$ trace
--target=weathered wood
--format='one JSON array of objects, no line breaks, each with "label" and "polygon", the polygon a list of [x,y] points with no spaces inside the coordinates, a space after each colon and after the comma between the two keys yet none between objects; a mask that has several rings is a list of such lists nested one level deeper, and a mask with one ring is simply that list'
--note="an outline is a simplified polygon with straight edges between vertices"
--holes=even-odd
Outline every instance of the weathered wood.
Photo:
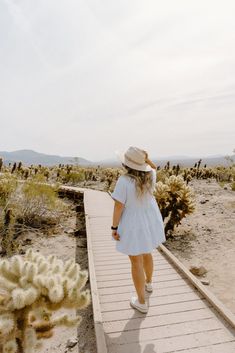
[{"label": "weathered wood", "polygon": [[[98,353],[107,353],[107,348],[104,334],[103,325],[103,321],[100,307],[98,290],[97,287],[97,283],[95,271],[95,267],[93,258],[92,247],[92,236],[90,232],[88,215],[86,214],[85,220],[86,224],[87,236],[88,261],[89,269],[89,273],[90,283],[92,298],[93,313],[94,321],[95,332],[96,336],[97,350]],[[86,201],[86,192],[84,195],[84,204]]]}]

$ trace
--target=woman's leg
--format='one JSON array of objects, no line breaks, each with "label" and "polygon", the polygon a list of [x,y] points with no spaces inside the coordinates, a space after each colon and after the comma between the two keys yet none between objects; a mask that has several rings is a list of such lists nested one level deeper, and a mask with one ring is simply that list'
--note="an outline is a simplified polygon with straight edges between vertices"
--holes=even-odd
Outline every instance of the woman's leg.
[{"label": "woman's leg", "polygon": [[143,259],[142,255],[138,255],[132,256],[133,255],[128,255],[131,261],[131,268],[133,281],[135,286],[138,297],[139,302],[143,304],[145,303],[145,278],[143,266]]},{"label": "woman's leg", "polygon": [[150,282],[152,281],[153,267],[153,258],[152,253],[145,253],[147,254],[143,254],[143,264],[144,270],[146,277],[146,282]]}]

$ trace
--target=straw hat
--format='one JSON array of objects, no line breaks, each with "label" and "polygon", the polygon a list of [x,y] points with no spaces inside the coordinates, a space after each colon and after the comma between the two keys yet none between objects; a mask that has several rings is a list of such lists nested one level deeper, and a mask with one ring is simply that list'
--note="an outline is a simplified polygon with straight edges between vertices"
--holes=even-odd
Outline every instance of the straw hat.
[{"label": "straw hat", "polygon": [[130,146],[125,152],[121,151],[115,151],[115,153],[122,163],[131,168],[136,170],[143,171],[149,171],[153,168],[145,162],[146,155],[144,151],[136,147]]}]

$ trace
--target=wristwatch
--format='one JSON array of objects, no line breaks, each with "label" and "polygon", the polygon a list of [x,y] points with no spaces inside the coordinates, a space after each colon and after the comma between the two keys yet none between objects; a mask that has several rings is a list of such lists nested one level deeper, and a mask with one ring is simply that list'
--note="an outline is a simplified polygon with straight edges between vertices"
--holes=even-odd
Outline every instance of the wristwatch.
[{"label": "wristwatch", "polygon": [[117,230],[118,228],[118,226],[116,227],[111,226],[112,231],[113,230]]}]

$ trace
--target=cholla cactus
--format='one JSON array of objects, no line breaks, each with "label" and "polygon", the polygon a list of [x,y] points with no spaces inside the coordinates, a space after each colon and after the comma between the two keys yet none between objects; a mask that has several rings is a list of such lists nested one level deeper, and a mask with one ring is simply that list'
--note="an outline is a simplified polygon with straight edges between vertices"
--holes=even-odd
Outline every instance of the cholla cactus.
[{"label": "cholla cactus", "polygon": [[161,181],[157,182],[157,186],[154,195],[158,203],[163,219],[169,217],[165,227],[165,231],[166,235],[169,231],[173,231],[174,227],[179,225],[182,219],[188,214],[192,213],[195,209],[195,201],[193,197],[193,193],[190,187],[186,185],[182,177],[183,176],[176,176],[172,175],[168,179],[167,178],[164,185]]},{"label": "cholla cactus", "polygon": [[12,353],[33,353],[40,343],[40,339],[52,337],[54,327],[61,325],[70,326],[75,325],[79,325],[82,319],[79,315],[73,318],[67,315],[62,315],[53,319],[53,311],[57,311],[61,308],[76,309],[82,309],[87,307],[90,303],[90,293],[89,289],[81,291],[87,280],[89,271],[80,269],[80,265],[76,263],[73,259],[64,262],[53,255],[46,257],[29,249],[24,258],[19,255],[14,256],[9,259],[0,261],[0,352],[5,353],[9,352]]},{"label": "cholla cactus", "polygon": [[4,223],[2,232],[1,237],[1,242],[0,240],[1,246],[1,254],[11,256],[17,248],[18,244],[16,244],[18,243],[13,241],[14,229],[15,217],[13,212],[11,208],[4,210]]}]

